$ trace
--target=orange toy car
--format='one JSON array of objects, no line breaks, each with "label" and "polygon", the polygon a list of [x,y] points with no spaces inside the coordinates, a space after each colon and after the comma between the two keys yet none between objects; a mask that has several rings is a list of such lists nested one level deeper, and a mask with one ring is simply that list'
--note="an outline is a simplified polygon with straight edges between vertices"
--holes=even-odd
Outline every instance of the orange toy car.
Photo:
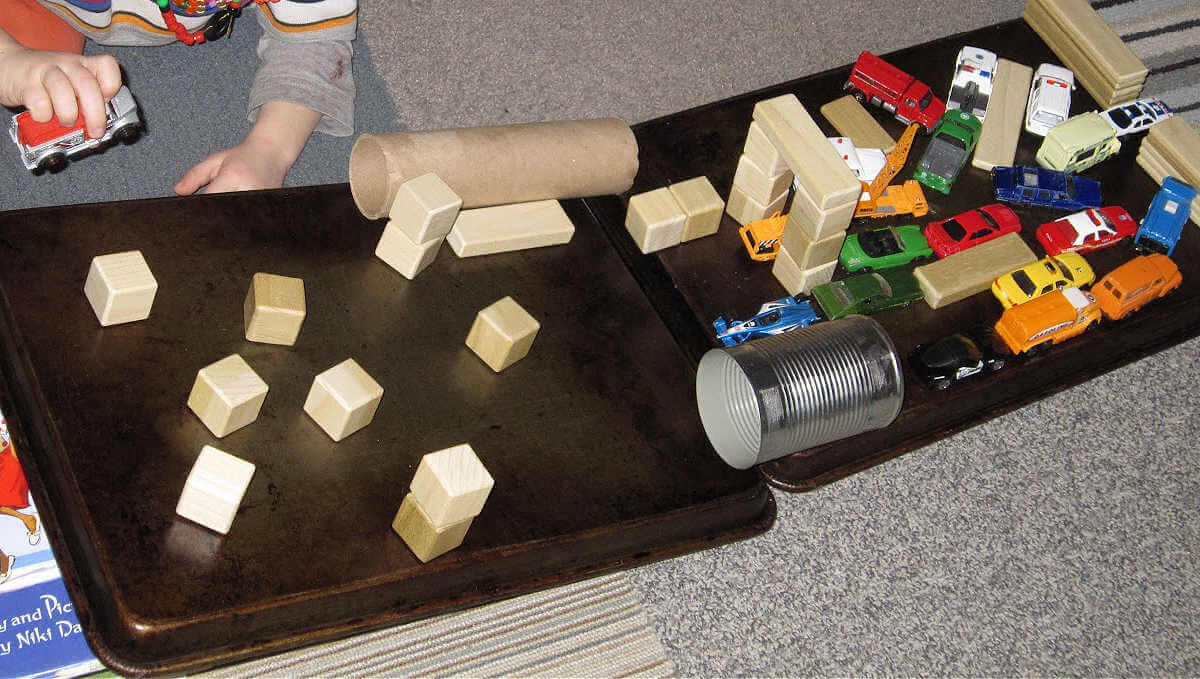
[{"label": "orange toy car", "polygon": [[1013,354],[1038,351],[1058,342],[1067,340],[1086,331],[1101,320],[1101,311],[1096,299],[1090,294],[1074,286],[1061,290],[1056,290],[1007,309],[995,326],[996,335],[1006,344]]},{"label": "orange toy car", "polygon": [[1118,320],[1170,292],[1181,284],[1182,276],[1176,264],[1167,256],[1156,253],[1133,258],[1116,268],[1092,287],[1092,292],[1105,316],[1113,320]]}]

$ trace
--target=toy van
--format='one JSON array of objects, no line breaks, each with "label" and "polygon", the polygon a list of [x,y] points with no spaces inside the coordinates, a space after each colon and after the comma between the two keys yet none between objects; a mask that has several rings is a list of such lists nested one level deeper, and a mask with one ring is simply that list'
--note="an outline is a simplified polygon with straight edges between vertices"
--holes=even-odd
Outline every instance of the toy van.
[{"label": "toy van", "polygon": [[1102,314],[1096,298],[1079,288],[1072,287],[1061,290],[1057,290],[1007,309],[995,325],[995,333],[1007,346],[1013,354],[1038,351],[1051,345],[1075,337],[1100,322]]},{"label": "toy van", "polygon": [[1113,320],[1118,320],[1139,309],[1146,304],[1167,294],[1181,284],[1182,276],[1176,264],[1166,255],[1154,253],[1133,258],[1115,269],[1093,286],[1092,292],[1105,316]]},{"label": "toy van", "polygon": [[1097,112],[1093,111],[1074,116],[1050,129],[1035,156],[1039,165],[1046,168],[1066,172],[1076,172],[1089,168],[1115,154],[1120,150],[1121,144],[1116,132]]}]

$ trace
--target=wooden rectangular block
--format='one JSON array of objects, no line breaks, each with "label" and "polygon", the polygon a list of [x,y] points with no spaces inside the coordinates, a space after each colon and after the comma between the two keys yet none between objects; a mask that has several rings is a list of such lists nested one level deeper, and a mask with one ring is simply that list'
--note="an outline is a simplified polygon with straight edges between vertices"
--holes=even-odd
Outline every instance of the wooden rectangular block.
[{"label": "wooden rectangular block", "polygon": [[725,211],[738,223],[743,226],[749,222],[765,218],[783,210],[787,199],[787,192],[782,193],[777,199],[765,205],[753,200],[737,187],[733,186],[726,204]]},{"label": "wooden rectangular block", "polygon": [[821,106],[820,111],[841,136],[848,137],[858,148],[877,148],[889,153],[895,148],[896,142],[867,110],[852,96],[847,95]]},{"label": "wooden rectangular block", "polygon": [[797,225],[789,221],[785,227],[780,240],[781,247],[786,248],[798,267],[803,270],[814,269],[829,263],[837,261],[846,236],[846,231],[837,231],[818,241],[814,241]]},{"label": "wooden rectangular block", "polygon": [[756,122],[752,121],[749,127],[746,140],[742,152],[753,161],[770,176],[776,176],[786,171],[790,171],[785,160],[778,150],[762,130],[761,126]]},{"label": "wooden rectangular block", "polygon": [[993,81],[993,93],[989,100],[987,111],[980,137],[971,161],[973,167],[987,171],[996,166],[1012,166],[1023,125],[1028,95],[1032,79],[1032,69],[1028,66],[1000,58]]},{"label": "wooden rectangular block", "polygon": [[248,341],[289,346],[294,345],[306,316],[306,306],[303,279],[259,272],[253,276],[251,285],[244,300],[243,310],[245,337]]},{"label": "wooden rectangular block", "polygon": [[806,189],[818,208],[826,210],[857,200],[861,190],[860,183],[827,140],[824,134],[795,95],[788,94],[756,103],[752,118],[761,125],[764,133],[777,148],[798,180]]},{"label": "wooden rectangular block", "polygon": [[1149,144],[1180,174],[1179,176],[1193,186],[1198,186],[1194,182],[1200,178],[1200,133],[1180,114],[1151,126],[1142,144]]},{"label": "wooden rectangular block", "polygon": [[445,238],[440,237],[421,243],[415,242],[393,221],[389,221],[385,227],[374,254],[406,278],[412,280],[434,261]]},{"label": "wooden rectangular block", "polygon": [[446,239],[458,257],[467,257],[562,244],[570,241],[574,232],[574,226],[556,199],[478,208],[460,211]]},{"label": "wooden rectangular block", "polygon": [[687,219],[687,215],[667,186],[631,196],[628,204],[625,222],[625,227],[643,254],[647,254],[678,245],[681,241]]},{"label": "wooden rectangular block", "polygon": [[206,444],[202,449],[186,480],[176,508],[178,515],[222,534],[227,534],[256,469],[254,464]]},{"label": "wooden rectangular block", "polygon": [[925,300],[933,310],[943,307],[989,289],[995,278],[1034,261],[1038,258],[1017,233],[1010,233],[931,263],[916,267],[913,272],[925,296]]},{"label": "wooden rectangular block", "polygon": [[701,176],[669,185],[668,188],[686,216],[681,237],[681,243],[714,234],[718,231],[724,210],[725,204],[706,176]]},{"label": "wooden rectangular block", "polygon": [[1113,81],[1122,82],[1133,80],[1144,81],[1148,70],[1144,64],[1105,21],[1087,0],[1029,0],[1026,5],[1026,12],[1040,8],[1058,27],[1069,35],[1085,53],[1088,60],[1100,66],[1106,74],[1113,76]]},{"label": "wooden rectangular block", "polygon": [[199,370],[186,404],[214,435],[220,438],[253,422],[257,417],[267,394],[269,387],[239,354],[232,354]]},{"label": "wooden rectangular block", "polygon": [[831,281],[837,264],[836,260],[811,269],[802,269],[789,251],[781,245],[772,266],[772,273],[790,295],[807,294],[816,286]]},{"label": "wooden rectangular block", "polygon": [[527,355],[540,328],[540,323],[511,297],[507,296],[478,312],[466,339],[466,345],[495,372],[500,372]]},{"label": "wooden rectangular block", "polygon": [[420,561],[425,563],[461,545],[472,522],[472,518],[438,529],[433,524],[410,492],[404,498],[392,522],[392,528],[404,541],[409,548]]},{"label": "wooden rectangular block", "polygon": [[354,359],[347,359],[315,377],[303,407],[304,411],[336,442],[367,426],[373,419],[383,395],[383,389]]},{"label": "wooden rectangular block", "polygon": [[414,243],[427,243],[432,240],[444,238],[453,226],[462,205],[462,199],[434,173],[427,173],[406,181],[399,188],[389,212],[390,222],[394,224]]},{"label": "wooden rectangular block", "polygon": [[762,204],[769,204],[781,194],[786,193],[793,179],[793,173],[785,168],[784,173],[771,177],[746,154],[742,154],[739,159],[732,182],[738,188],[749,197]]},{"label": "wooden rectangular block", "polygon": [[141,252],[137,250],[97,256],[92,259],[83,291],[102,326],[138,321],[148,318],[157,289],[157,283]]},{"label": "wooden rectangular block", "polygon": [[476,516],[481,512],[494,484],[494,480],[469,444],[464,443],[423,456],[410,484],[410,491],[433,526],[440,530]]},{"label": "wooden rectangular block", "polygon": [[795,191],[788,220],[789,227],[802,230],[811,241],[821,241],[836,233],[843,232],[848,228],[853,218],[858,201],[826,210],[819,209],[802,185],[795,185]]},{"label": "wooden rectangular block", "polygon": [[[1194,180],[1189,180],[1167,163],[1155,149],[1144,141],[1135,159],[1136,163],[1157,183],[1161,186],[1166,176],[1172,176],[1192,186],[1200,185],[1200,179]],[[1200,226],[1200,201],[1193,200],[1190,211],[1190,220]]]}]

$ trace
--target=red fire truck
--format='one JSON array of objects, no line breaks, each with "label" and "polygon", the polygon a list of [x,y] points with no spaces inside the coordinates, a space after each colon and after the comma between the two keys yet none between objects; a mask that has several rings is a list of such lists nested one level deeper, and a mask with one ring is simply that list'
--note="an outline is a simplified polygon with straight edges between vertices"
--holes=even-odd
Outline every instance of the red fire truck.
[{"label": "red fire truck", "polygon": [[863,103],[869,102],[890,112],[903,123],[918,122],[928,133],[935,126],[946,109],[945,103],[935,96],[927,85],[868,51],[863,51],[855,63],[844,88]]}]

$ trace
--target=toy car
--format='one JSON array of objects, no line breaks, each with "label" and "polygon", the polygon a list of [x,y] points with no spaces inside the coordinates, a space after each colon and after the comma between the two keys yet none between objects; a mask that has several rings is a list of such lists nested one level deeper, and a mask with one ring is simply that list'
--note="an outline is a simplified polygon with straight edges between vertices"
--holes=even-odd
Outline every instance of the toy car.
[{"label": "toy car", "polygon": [[1099,113],[1119,136],[1141,132],[1147,129],[1154,124],[1173,116],[1173,112],[1169,106],[1161,100],[1155,97],[1149,97],[1118,105]]},{"label": "toy car", "polygon": [[931,89],[924,83],[870,52],[864,51],[859,55],[843,88],[864,104],[869,102],[890,112],[903,123],[917,122],[927,131],[932,129],[946,110],[945,103],[934,95]]},{"label": "toy car", "polygon": [[978,329],[963,333],[956,333],[916,347],[909,356],[910,365],[919,378],[930,388],[944,391],[953,384],[976,375],[998,372],[1006,365],[1006,359],[994,350],[990,332],[986,329]]},{"label": "toy car", "polygon": [[924,228],[924,235],[931,249],[940,257],[945,257],[1009,233],[1018,233],[1021,228],[1019,218],[1010,208],[999,203],[993,203],[961,213],[945,220],[931,222]]},{"label": "toy car", "polygon": [[1043,136],[1054,126],[1064,121],[1070,115],[1071,93],[1075,86],[1073,72],[1060,66],[1044,63],[1039,65],[1033,77],[1027,104],[1024,128],[1032,134]]},{"label": "toy car", "polygon": [[724,346],[734,346],[754,338],[780,334],[792,330],[805,327],[820,320],[809,300],[797,301],[793,296],[784,298],[763,304],[756,315],[744,321],[734,321],[730,323],[720,316],[712,322],[718,337]]},{"label": "toy car", "polygon": [[1118,153],[1121,147],[1121,142],[1113,128],[1094,110],[1070,117],[1047,132],[1035,155],[1035,159],[1041,167],[1066,172],[1078,172],[1089,168]]},{"label": "toy car", "polygon": [[1035,234],[1037,239],[1043,246],[1048,255],[1055,255],[1065,252],[1088,252],[1112,246],[1124,238],[1133,236],[1137,228],[1133,219],[1122,206],[1108,206],[1100,209],[1090,208],[1039,226]]},{"label": "toy car", "polygon": [[1197,193],[1195,188],[1172,177],[1164,177],[1162,186],[1153,199],[1134,238],[1134,250],[1143,251],[1159,250],[1170,256],[1179,240],[1185,223],[1189,218],[1191,204]]},{"label": "toy car", "polygon": [[46,171],[57,172],[66,167],[68,157],[74,157],[99,148],[114,140],[131,144],[140,134],[142,125],[136,102],[127,87],[122,86],[114,97],[105,104],[106,118],[106,130],[103,136],[91,139],[87,134],[83,117],[79,116],[75,124],[69,127],[61,126],[55,118],[43,123],[35,121],[27,110],[13,116],[10,123],[10,136],[20,152],[22,161],[26,168],[38,172]]},{"label": "toy car", "polygon": [[962,110],[972,114],[982,122],[985,118],[992,89],[994,76],[998,63],[997,54],[988,50],[964,45],[957,56],[955,73],[946,103],[947,110]]},{"label": "toy car", "polygon": [[845,238],[839,257],[842,266],[849,272],[868,272],[872,270],[900,266],[913,262],[931,258],[933,253],[918,225],[906,225],[895,227],[885,227],[849,235]]},{"label": "toy car", "polygon": [[1087,208],[1097,208],[1101,206],[1100,182],[1088,178],[1044,168],[1029,166],[998,166],[991,169],[995,199],[1020,205],[1054,208],[1066,210],[1081,210]]},{"label": "toy car", "polygon": [[852,314],[870,314],[905,306],[923,298],[923,294],[913,274],[905,268],[895,267],[837,280],[814,287],[810,295],[817,300],[826,318],[833,320]]},{"label": "toy car", "polygon": [[1095,275],[1091,267],[1082,256],[1076,253],[1067,252],[1058,255],[1050,256],[998,277],[992,284],[991,289],[994,295],[1006,309],[1022,304],[1048,293],[1070,287],[1080,287],[1088,285],[1094,281]]},{"label": "toy car", "polygon": [[1013,354],[1040,352],[1056,343],[1072,338],[1095,326],[1100,322],[1102,314],[1098,302],[1091,294],[1076,287],[1069,287],[1062,290],[1055,290],[1026,303],[1012,307],[1003,312],[995,327],[995,333]]},{"label": "toy car", "polygon": [[1098,282],[1091,290],[1105,316],[1113,320],[1118,320],[1136,311],[1146,304],[1164,296],[1179,286],[1182,281],[1182,276],[1176,264],[1167,256],[1158,252],[1133,258],[1116,268]]},{"label": "toy car", "polygon": [[789,216],[777,211],[769,217],[748,222],[739,230],[739,234],[749,256],[753,261],[770,261],[775,259],[778,253],[782,234]]},{"label": "toy car", "polygon": [[976,145],[982,128],[980,121],[973,115],[965,111],[947,111],[936,126],[914,173],[914,179],[920,183],[944,194],[948,194],[968,160]]}]

